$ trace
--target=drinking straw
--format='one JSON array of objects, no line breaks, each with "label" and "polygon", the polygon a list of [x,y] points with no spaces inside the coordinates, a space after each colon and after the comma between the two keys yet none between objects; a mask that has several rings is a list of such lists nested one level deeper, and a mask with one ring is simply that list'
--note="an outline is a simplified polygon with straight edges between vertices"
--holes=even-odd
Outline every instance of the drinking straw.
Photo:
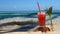
[{"label": "drinking straw", "polygon": [[42,13],[41,12],[40,10],[40,6],[37,0],[38,10],[38,12]]}]

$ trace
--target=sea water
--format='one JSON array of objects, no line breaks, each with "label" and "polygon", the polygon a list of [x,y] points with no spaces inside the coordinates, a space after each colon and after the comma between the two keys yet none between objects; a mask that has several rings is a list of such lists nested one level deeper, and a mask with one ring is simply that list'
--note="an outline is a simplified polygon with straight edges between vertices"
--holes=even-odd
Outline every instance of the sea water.
[{"label": "sea water", "polygon": [[[19,17],[30,18],[37,18],[37,11],[0,11],[0,20],[3,19],[10,18]],[[52,17],[56,16],[55,17],[59,15],[60,12],[58,10],[54,10],[52,14]],[[49,19],[49,17],[46,13],[46,19]]]}]

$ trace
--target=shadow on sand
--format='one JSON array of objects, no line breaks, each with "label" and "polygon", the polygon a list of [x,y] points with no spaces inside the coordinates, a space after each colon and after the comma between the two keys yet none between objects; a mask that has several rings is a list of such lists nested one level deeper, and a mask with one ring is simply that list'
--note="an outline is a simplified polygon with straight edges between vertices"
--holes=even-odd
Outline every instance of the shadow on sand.
[{"label": "shadow on sand", "polygon": [[[30,22],[32,21],[28,22],[30,21],[26,22],[12,22],[1,24],[0,27],[12,25],[16,25],[23,26],[16,29],[14,29],[10,31],[4,32],[0,32],[2,33],[13,32],[20,32],[27,31],[37,26],[39,24],[35,22]],[[28,26],[25,26],[26,25]]]}]

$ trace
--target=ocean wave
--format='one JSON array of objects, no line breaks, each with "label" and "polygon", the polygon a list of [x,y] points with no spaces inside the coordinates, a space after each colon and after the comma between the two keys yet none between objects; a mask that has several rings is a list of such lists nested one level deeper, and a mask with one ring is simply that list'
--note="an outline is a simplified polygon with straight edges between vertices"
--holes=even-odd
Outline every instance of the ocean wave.
[{"label": "ocean wave", "polygon": [[0,24],[11,22],[15,22],[13,21],[17,22],[21,22],[32,21],[37,22],[37,18],[28,18],[18,17],[14,17],[12,18],[8,18],[1,20],[0,19]]}]

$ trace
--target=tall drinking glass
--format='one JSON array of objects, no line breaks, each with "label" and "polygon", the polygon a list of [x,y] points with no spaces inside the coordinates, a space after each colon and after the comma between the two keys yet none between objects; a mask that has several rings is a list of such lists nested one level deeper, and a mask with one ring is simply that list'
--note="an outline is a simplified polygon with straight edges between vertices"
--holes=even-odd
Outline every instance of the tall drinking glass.
[{"label": "tall drinking glass", "polygon": [[38,12],[37,17],[38,15],[38,21],[40,26],[46,26],[45,22],[46,20],[46,14],[43,12]]}]

